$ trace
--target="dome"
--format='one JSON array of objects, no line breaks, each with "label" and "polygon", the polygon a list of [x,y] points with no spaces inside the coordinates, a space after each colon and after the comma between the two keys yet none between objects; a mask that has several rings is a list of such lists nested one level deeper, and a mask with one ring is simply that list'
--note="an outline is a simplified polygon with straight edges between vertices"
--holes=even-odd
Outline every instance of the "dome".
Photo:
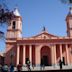
[{"label": "dome", "polygon": [[70,7],[69,10],[69,15],[72,15],[72,7]]},{"label": "dome", "polygon": [[19,12],[18,8],[15,8],[13,12],[14,15],[17,16],[21,16]]}]

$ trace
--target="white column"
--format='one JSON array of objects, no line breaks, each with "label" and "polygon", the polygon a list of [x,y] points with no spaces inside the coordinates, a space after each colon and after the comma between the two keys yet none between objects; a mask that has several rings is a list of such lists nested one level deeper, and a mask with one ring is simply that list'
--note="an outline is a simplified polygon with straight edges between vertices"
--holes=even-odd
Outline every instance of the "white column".
[{"label": "white column", "polygon": [[52,62],[52,66],[53,65],[55,64],[54,59],[54,46],[52,44],[51,50],[51,54],[52,58],[51,56],[52,60],[51,58]]},{"label": "white column", "polygon": [[62,61],[62,44],[60,44],[60,57]]},{"label": "white column", "polygon": [[69,54],[68,45],[66,43],[66,52],[67,60],[67,64],[69,64]]},{"label": "white column", "polygon": [[17,66],[19,63],[19,44],[17,47]]},{"label": "white column", "polygon": [[25,52],[26,48],[25,50],[25,45],[23,45],[23,65],[25,65]]},{"label": "white column", "polygon": [[32,64],[32,45],[30,45],[29,48],[29,59]]},{"label": "white column", "polygon": [[35,61],[36,65],[40,65],[41,61],[40,58],[41,60],[41,56],[40,51],[42,47],[42,45],[36,45],[35,48]]}]

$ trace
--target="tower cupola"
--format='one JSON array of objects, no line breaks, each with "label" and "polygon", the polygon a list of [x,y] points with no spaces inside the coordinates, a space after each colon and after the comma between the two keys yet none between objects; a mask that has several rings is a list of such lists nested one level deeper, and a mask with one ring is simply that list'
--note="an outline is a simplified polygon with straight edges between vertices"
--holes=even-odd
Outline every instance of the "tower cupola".
[{"label": "tower cupola", "polygon": [[21,16],[19,11],[18,8],[15,8],[13,12],[14,15],[17,16]]},{"label": "tower cupola", "polygon": [[9,26],[8,26],[6,38],[21,38],[22,36],[22,18],[18,9],[19,8],[15,8],[13,12],[14,16],[9,22]]},{"label": "tower cupola", "polygon": [[68,15],[72,15],[72,6],[71,8],[70,6]]},{"label": "tower cupola", "polygon": [[67,36],[72,37],[72,7],[70,7],[69,10],[69,12],[66,18],[67,30]]}]

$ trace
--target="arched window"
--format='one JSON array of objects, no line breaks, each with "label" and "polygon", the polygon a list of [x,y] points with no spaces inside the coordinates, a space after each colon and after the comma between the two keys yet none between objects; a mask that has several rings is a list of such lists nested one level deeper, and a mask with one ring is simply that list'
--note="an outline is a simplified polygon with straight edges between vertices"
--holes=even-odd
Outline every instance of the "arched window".
[{"label": "arched window", "polygon": [[15,29],[16,22],[14,20],[13,22],[12,29]]}]

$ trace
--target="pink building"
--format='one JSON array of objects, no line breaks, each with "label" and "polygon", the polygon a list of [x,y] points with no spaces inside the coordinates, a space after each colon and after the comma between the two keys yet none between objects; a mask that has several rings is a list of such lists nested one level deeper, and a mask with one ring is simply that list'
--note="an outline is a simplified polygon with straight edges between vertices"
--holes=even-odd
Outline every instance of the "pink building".
[{"label": "pink building", "polygon": [[44,28],[42,32],[39,34],[28,38],[22,37],[22,17],[21,17],[19,12],[17,8],[16,8],[13,13],[14,13],[15,17],[10,21],[9,22],[10,25],[8,26],[6,38],[6,47],[5,62],[6,64],[10,65],[11,61],[12,63],[13,61],[14,65],[19,65],[17,64],[22,63],[24,65],[26,64],[27,60],[30,60],[31,64],[34,65],[32,64],[36,65],[36,66],[41,64],[42,59],[44,60],[44,64],[47,66],[53,65],[57,65],[58,64],[60,59],[65,62],[65,64],[69,65],[72,64],[72,9],[70,9],[69,13],[66,17],[67,32],[67,36],[61,37],[53,35],[48,33],[46,29]]}]

